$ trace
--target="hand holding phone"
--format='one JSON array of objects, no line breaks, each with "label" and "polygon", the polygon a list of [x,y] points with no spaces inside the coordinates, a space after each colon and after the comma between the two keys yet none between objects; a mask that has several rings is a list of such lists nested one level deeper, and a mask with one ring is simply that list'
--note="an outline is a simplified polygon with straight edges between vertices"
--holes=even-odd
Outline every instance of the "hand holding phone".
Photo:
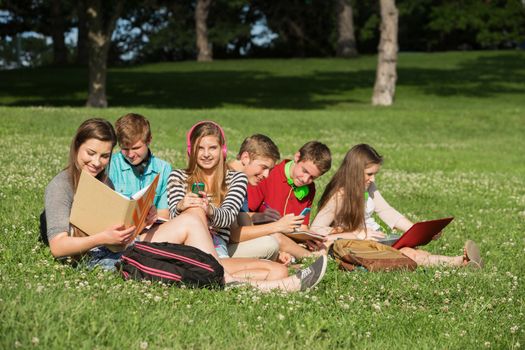
[{"label": "hand holding phone", "polygon": [[205,190],[205,184],[201,182],[194,182],[191,189],[192,193],[199,195],[199,197],[203,197],[203,195],[199,193],[202,192]]},{"label": "hand holding phone", "polygon": [[310,213],[311,209],[312,208],[306,207],[308,208],[304,208],[299,215],[304,216],[308,215]]}]

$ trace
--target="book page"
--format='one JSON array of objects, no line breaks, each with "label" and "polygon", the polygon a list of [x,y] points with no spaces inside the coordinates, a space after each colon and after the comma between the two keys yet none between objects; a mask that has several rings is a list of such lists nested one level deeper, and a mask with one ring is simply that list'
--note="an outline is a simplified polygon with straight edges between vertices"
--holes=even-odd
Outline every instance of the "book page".
[{"label": "book page", "polygon": [[131,200],[132,199],[138,200],[137,199],[142,197],[153,183],[152,181],[152,184],[151,184],[144,188],[140,190],[131,196]]}]

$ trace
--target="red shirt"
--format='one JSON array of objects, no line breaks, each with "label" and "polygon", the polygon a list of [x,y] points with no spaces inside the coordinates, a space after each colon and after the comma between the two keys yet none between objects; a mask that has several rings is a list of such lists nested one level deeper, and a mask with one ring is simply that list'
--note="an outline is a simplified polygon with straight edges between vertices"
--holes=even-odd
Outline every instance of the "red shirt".
[{"label": "red shirt", "polygon": [[[248,184],[248,203],[250,211],[255,212],[264,212],[267,206],[278,211],[283,215],[291,213],[298,216],[304,208],[311,207],[315,194],[315,183],[308,185],[310,190],[307,196],[299,201],[295,196],[292,187],[288,184],[284,169],[286,164],[290,160],[284,160],[271,170],[268,178],[262,181],[256,186]],[[308,226],[310,214],[307,214],[303,223]]]}]

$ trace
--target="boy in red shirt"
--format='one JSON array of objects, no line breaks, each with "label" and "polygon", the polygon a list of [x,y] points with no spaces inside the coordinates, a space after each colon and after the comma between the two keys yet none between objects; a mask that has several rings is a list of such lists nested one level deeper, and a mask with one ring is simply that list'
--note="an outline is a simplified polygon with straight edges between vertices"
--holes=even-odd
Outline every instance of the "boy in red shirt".
[{"label": "boy in red shirt", "polygon": [[[256,186],[248,184],[248,205],[251,212],[258,212],[252,216],[253,222],[275,221],[286,215],[298,216],[306,208],[311,208],[315,194],[315,187],[314,180],[328,171],[331,166],[331,156],[329,148],[325,145],[317,141],[310,141],[301,147],[292,160],[285,160],[273,168],[268,177]],[[300,230],[308,230],[310,213],[304,216]],[[293,255],[300,258],[305,254],[298,249],[296,253],[288,251]],[[286,236],[280,235],[282,239],[289,240]]]}]

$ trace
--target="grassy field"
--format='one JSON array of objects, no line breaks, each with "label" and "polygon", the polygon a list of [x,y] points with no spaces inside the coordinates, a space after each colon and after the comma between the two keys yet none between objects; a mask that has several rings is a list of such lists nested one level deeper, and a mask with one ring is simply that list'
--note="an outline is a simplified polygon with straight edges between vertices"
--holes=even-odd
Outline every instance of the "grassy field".
[{"label": "grassy field", "polygon": [[[87,72],[78,68],[0,71],[0,160],[3,174],[0,184],[0,324],[0,348],[163,349],[177,348],[220,349],[298,348],[443,349],[515,349],[525,346],[524,234],[525,225],[525,52],[487,52],[483,53],[400,54],[396,105],[390,108],[374,108],[369,105],[374,77],[375,57],[362,57],[355,60],[280,60],[220,61],[209,64],[181,63],[110,69],[108,80],[109,110],[92,110],[81,107],[86,100]],[[118,276],[98,271],[76,270],[55,262],[48,250],[37,241],[37,219],[43,207],[43,192],[50,179],[64,167],[72,135],[82,120],[95,115],[113,120],[130,111],[146,114],[153,124],[153,152],[180,168],[185,165],[184,134],[195,121],[209,117],[225,126],[232,158],[244,137],[258,131],[272,137],[280,147],[283,157],[288,157],[307,140],[316,139],[326,143],[333,152],[334,168],[317,182],[319,195],[351,145],[362,142],[373,144],[387,159],[376,183],[390,203],[414,221],[452,215],[456,217],[439,240],[424,248],[438,254],[459,255],[467,237],[479,243],[487,265],[483,271],[443,268],[419,268],[414,272],[384,273],[341,273],[332,262],[324,281],[310,293],[284,294],[261,294],[252,290],[215,291],[182,289],[124,281]]]}]

